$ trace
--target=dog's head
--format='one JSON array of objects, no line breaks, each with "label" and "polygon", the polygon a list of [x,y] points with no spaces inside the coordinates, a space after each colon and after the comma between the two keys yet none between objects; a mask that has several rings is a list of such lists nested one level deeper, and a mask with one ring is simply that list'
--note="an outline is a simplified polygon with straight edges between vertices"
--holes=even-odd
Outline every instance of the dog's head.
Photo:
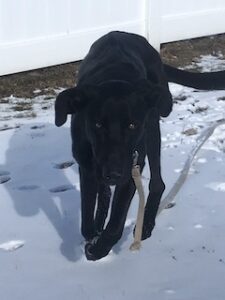
[{"label": "dog's head", "polygon": [[157,103],[162,95],[161,87],[154,86],[145,80],[143,80],[134,85],[121,81],[109,81],[97,86],[80,86],[66,90],[59,94],[55,103],[55,122],[57,126],[63,125],[66,121],[68,114],[78,114],[82,112],[84,123],[80,126],[85,126],[85,134],[91,146],[93,155],[96,165],[100,168],[101,178],[109,184],[114,185],[125,181],[130,177],[133,159],[133,154],[139,142],[143,138],[145,127],[145,123],[148,113],[152,108],[157,106]]}]

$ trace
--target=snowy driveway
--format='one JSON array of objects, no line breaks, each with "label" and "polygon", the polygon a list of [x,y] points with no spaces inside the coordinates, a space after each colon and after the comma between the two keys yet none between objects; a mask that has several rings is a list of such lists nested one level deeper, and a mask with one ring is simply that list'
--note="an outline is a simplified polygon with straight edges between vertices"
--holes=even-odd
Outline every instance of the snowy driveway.
[{"label": "snowy driveway", "polygon": [[[203,300],[208,299],[221,300],[225,299],[225,137],[225,126],[220,126],[199,153],[193,165],[187,180],[177,197],[175,206],[162,212],[157,220],[157,224],[152,237],[144,242],[142,250],[134,254],[129,251],[137,208],[137,196],[133,201],[122,240],[114,248],[108,257],[96,262],[87,262],[82,249],[82,239],[79,228],[80,220],[80,201],[77,165],[73,161],[71,154],[69,123],[65,127],[57,128],[53,125],[54,116],[52,104],[47,110],[41,110],[36,102],[35,107],[36,118],[19,119],[7,118],[7,103],[1,111],[0,129],[15,128],[6,130],[0,130],[0,229],[0,300],[7,300],[53,300],[122,299],[134,300],[139,299]],[[225,117],[225,91],[211,92],[198,92],[175,85],[170,86],[176,102],[172,116],[161,121],[162,135],[162,170],[167,189],[164,195],[168,192],[178,175],[199,134],[211,122]],[[143,175],[146,192],[148,184],[149,172],[147,166]]]}]

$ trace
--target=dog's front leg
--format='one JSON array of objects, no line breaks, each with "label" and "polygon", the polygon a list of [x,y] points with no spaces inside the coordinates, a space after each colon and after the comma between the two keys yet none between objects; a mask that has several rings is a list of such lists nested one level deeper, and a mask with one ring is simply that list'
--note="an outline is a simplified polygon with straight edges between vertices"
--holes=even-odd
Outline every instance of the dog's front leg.
[{"label": "dog's front leg", "polygon": [[81,200],[81,230],[82,234],[87,241],[92,239],[94,238],[96,234],[95,230],[94,215],[95,206],[97,193],[97,186],[96,177],[92,171],[93,170],[88,170],[82,167],[79,168],[80,178]]},{"label": "dog's front leg", "polygon": [[165,189],[165,185],[161,177],[160,155],[161,145],[161,138],[160,133],[159,120],[155,120],[153,119],[149,125],[147,139],[146,144],[147,142],[147,154],[149,162],[150,169],[151,175],[151,179],[149,185],[149,193],[145,209],[144,223],[143,226],[142,239],[145,239],[151,236],[151,233],[155,225],[155,220],[159,205],[161,197]]},{"label": "dog's front leg", "polygon": [[105,229],[102,233],[99,238],[95,239],[92,243],[87,243],[85,249],[86,256],[88,260],[97,260],[107,255],[112,248],[115,243],[119,240],[122,235],[124,226],[126,219],[127,213],[132,199],[135,192],[135,186],[132,178],[130,178],[129,182],[125,184],[116,187],[113,199],[111,214],[110,219]]},{"label": "dog's front leg", "polygon": [[111,195],[111,190],[109,186],[105,184],[101,183],[99,184],[98,193],[98,202],[95,217],[95,224],[96,234],[99,235],[102,233],[105,223],[106,218],[107,218],[110,201]]}]

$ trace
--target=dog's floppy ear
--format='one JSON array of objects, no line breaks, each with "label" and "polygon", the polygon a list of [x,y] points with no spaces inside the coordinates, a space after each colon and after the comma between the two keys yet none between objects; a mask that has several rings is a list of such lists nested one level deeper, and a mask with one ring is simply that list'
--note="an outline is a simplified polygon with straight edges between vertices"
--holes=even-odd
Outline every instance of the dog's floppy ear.
[{"label": "dog's floppy ear", "polygon": [[68,113],[69,114],[73,114],[77,112],[80,109],[85,106],[88,100],[88,96],[86,94],[83,89],[77,87],[71,88],[65,90],[58,95],[55,102],[55,123],[57,127],[61,126],[66,122]]},{"label": "dog's floppy ear", "polygon": [[160,116],[165,117],[169,115],[172,109],[172,97],[170,93],[169,88],[161,85],[159,84],[151,83],[150,81],[143,79],[145,80],[141,80],[138,84],[138,89],[140,93],[144,98],[146,102],[148,107],[151,108],[155,107],[158,109]]}]

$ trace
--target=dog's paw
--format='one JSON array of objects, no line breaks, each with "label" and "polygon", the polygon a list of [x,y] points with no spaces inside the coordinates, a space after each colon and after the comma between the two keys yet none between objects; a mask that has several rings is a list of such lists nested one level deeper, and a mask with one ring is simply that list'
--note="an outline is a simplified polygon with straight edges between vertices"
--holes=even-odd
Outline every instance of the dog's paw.
[{"label": "dog's paw", "polygon": [[95,254],[93,250],[93,244],[90,242],[88,242],[85,246],[85,253],[87,260],[95,261],[98,260],[98,259]]},{"label": "dog's paw", "polygon": [[144,240],[150,237],[151,237],[152,231],[154,227],[152,224],[148,224],[147,226],[147,224],[143,224],[142,236],[142,240]]},{"label": "dog's paw", "polygon": [[100,238],[99,237],[95,237],[91,242],[87,242],[85,246],[85,253],[87,260],[95,261],[100,259],[106,256],[107,256],[111,249],[111,247],[108,247],[102,243]]},{"label": "dog's paw", "polygon": [[[145,223],[143,224],[142,233],[142,240],[144,240],[150,237],[151,237],[152,231],[154,227],[154,225]],[[133,231],[133,235],[135,235],[135,233],[136,225]]]}]

